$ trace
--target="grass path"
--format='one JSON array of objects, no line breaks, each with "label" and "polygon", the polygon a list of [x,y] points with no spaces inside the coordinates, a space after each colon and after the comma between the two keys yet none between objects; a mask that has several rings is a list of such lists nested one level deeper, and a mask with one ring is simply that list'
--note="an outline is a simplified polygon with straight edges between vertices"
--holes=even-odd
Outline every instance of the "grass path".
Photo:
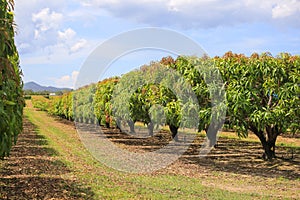
[{"label": "grass path", "polygon": [[19,135],[18,142],[13,148],[10,157],[4,161],[0,161],[0,199],[82,199],[91,199],[95,194],[87,187],[83,185],[72,176],[72,170],[62,161],[58,155],[59,153],[48,145],[48,140],[42,135],[37,132],[37,127],[32,124],[29,120],[25,118],[23,124],[23,133]]},{"label": "grass path", "polygon": [[[243,177],[235,174],[215,172],[210,175],[208,174],[195,178],[182,175],[166,173],[156,173],[144,175],[123,173],[106,167],[94,159],[88,151],[83,146],[72,124],[68,123],[62,123],[55,118],[49,116],[44,112],[36,111],[32,106],[30,101],[27,101],[27,106],[25,110],[24,131],[20,136],[17,144],[13,149],[11,157],[4,161],[1,161],[0,188],[0,198],[3,199],[172,199],[272,199],[276,199],[269,192],[263,193],[254,189],[244,191],[228,187],[231,185],[230,181],[237,181],[247,187],[247,183],[242,181]],[[279,199],[291,197],[296,199],[296,189],[295,193],[289,192],[282,195],[276,194]],[[285,184],[287,188],[295,183],[288,180],[276,180],[276,184]],[[221,180],[223,179],[229,176],[229,180]],[[224,183],[224,187],[219,186]],[[268,188],[271,192],[273,188]],[[233,182],[232,185],[237,184]]]}]

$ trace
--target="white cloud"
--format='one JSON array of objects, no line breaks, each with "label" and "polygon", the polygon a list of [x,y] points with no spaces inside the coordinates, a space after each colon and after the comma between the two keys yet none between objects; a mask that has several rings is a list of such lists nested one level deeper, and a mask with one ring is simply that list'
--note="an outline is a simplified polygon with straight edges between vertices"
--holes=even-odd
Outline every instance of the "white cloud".
[{"label": "white cloud", "polygon": [[38,38],[42,32],[45,32],[51,29],[58,29],[63,19],[63,15],[54,11],[51,11],[50,8],[43,8],[43,9],[36,13],[33,13],[32,16],[32,20],[35,25],[35,38]]},{"label": "white cloud", "polygon": [[210,28],[220,26],[230,26],[243,23],[264,22],[282,23],[277,21],[278,18],[285,17],[285,25],[290,26],[288,25],[300,26],[300,21],[298,20],[295,25],[295,20],[290,16],[300,16],[299,1],[297,0],[267,0],[263,1],[259,0],[229,0],[225,1],[221,0],[203,0],[199,1],[191,0],[142,0],[138,1],[134,0],[84,0],[86,1],[81,1],[84,6],[97,7],[109,11],[113,16],[130,19],[134,21],[156,26],[176,26],[182,28]]},{"label": "white cloud", "polygon": [[79,72],[80,71],[74,71],[72,72],[72,76],[71,76],[73,81],[75,82],[77,79]]},{"label": "white cloud", "polygon": [[69,28],[64,31],[58,31],[58,39],[61,45],[65,46],[66,50],[70,53],[75,53],[86,47],[88,43],[86,39],[76,37],[76,33],[73,29]]},{"label": "white cloud", "polygon": [[64,40],[69,40],[75,37],[76,33],[73,29],[69,28],[64,31],[58,31],[58,38],[61,40],[66,41]]},{"label": "white cloud", "polygon": [[42,31],[46,31],[51,28],[56,28],[62,20],[63,19],[63,15],[54,11],[50,11],[50,8],[45,8],[43,9],[37,13],[33,13],[32,16],[32,21],[35,22],[37,27]]},{"label": "white cloud", "polygon": [[68,82],[70,81],[70,77],[71,76],[67,75],[62,77],[58,80],[59,83],[63,83]]},{"label": "white cloud", "polygon": [[87,44],[87,40],[83,39],[81,39],[75,43],[70,49],[71,53],[73,53],[77,52],[81,49],[85,47]]},{"label": "white cloud", "polygon": [[300,13],[300,1],[294,0],[283,0],[275,6],[272,10],[272,16],[274,19],[281,18],[286,18],[295,15],[299,15]]},{"label": "white cloud", "polygon": [[74,88],[75,83],[78,75],[79,73],[78,71],[74,71],[70,74],[72,75],[65,75],[57,79],[54,79],[55,83],[57,87],[63,87]]},{"label": "white cloud", "polygon": [[[17,1],[15,6],[17,29],[16,43],[20,54],[31,54],[39,52],[41,54],[47,54],[48,58],[52,57],[52,54],[55,54],[57,49],[60,51],[64,51],[66,55],[82,50],[84,46],[82,41],[86,39],[80,37],[70,24],[68,23],[74,19],[68,15],[73,9],[70,10],[70,5],[81,5],[77,0],[71,0],[67,2],[54,1],[46,0],[42,1],[34,0],[28,0],[26,1]],[[81,41],[80,45],[77,44]]]}]

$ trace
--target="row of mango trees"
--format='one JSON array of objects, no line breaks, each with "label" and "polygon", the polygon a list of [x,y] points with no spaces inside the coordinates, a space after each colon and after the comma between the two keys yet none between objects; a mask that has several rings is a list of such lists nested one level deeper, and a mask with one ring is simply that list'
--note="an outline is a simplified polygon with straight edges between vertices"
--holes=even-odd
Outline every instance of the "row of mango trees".
[{"label": "row of mango trees", "polygon": [[0,158],[8,156],[13,143],[15,143],[17,139],[17,135],[22,131],[22,118],[24,103],[22,92],[22,87],[21,71],[19,67],[19,58],[17,50],[15,45],[14,38],[15,35],[14,28],[13,1],[2,0],[0,3]]},{"label": "row of mango trees", "polygon": [[[300,57],[283,53],[275,57],[267,53],[254,54],[249,57],[228,52],[223,57],[205,58],[179,56],[176,60],[170,57],[165,57],[159,62],[153,62],[120,77],[113,77],[79,89],[75,91],[53,99],[47,110],[52,114],[61,116],[71,120],[88,123],[100,123],[107,127],[114,126],[120,127],[125,122],[130,128],[130,132],[135,133],[134,126],[135,122],[143,122],[148,128],[149,136],[153,135],[153,128],[158,125],[168,125],[174,139],[178,140],[178,129],[197,127],[198,131],[205,131],[212,147],[215,143],[217,133],[225,121],[227,126],[236,131],[239,136],[246,137],[251,130],[260,140],[264,150],[264,158],[269,159],[275,158],[275,144],[278,135],[285,133],[294,133],[300,129]],[[221,81],[217,79],[221,76]]]}]

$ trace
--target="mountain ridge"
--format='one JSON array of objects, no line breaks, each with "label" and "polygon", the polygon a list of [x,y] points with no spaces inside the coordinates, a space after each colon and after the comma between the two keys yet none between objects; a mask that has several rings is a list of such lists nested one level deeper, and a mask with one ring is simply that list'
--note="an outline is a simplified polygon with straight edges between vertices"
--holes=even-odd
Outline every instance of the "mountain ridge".
[{"label": "mountain ridge", "polygon": [[50,86],[43,86],[33,81],[29,82],[28,82],[24,84],[23,90],[32,90],[34,92],[40,92],[44,91],[51,92],[68,91],[70,91],[73,89],[69,88],[61,88]]}]

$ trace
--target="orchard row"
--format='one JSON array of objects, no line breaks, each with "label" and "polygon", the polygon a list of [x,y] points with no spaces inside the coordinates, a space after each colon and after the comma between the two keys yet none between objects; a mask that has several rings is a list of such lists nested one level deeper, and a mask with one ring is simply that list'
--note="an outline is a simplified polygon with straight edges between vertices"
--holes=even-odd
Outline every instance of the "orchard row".
[{"label": "orchard row", "polygon": [[300,130],[300,57],[284,53],[274,57],[267,53],[254,54],[249,57],[228,52],[222,57],[209,58],[205,57],[200,58],[180,56],[175,60],[170,57],[163,58],[158,62],[152,62],[148,65],[144,65],[138,70],[133,71],[119,77],[113,77],[85,87],[59,97],[54,97],[50,100],[43,102],[37,99],[33,99],[35,106],[48,111],[49,113],[80,122],[89,123],[99,123],[108,127],[113,126],[120,126],[126,122],[130,128],[130,132],[134,132],[134,122],[142,122],[148,127],[149,135],[153,134],[154,125],[168,125],[173,137],[176,141],[178,128],[196,128],[200,131],[205,131],[212,147],[215,143],[217,131],[221,128],[224,122],[241,136],[247,137],[249,131],[253,132],[260,140],[265,151],[264,155],[267,160],[275,157],[275,145],[277,136],[283,133],[290,133]]},{"label": "orchard row", "polygon": [[16,142],[17,136],[22,130],[22,117],[23,113],[24,101],[22,92],[22,88],[21,71],[19,65],[19,58],[17,50],[15,45],[14,38],[15,33],[14,28],[13,1],[7,1],[5,0],[0,3],[0,72],[0,157],[2,158],[9,155],[12,144]]}]

